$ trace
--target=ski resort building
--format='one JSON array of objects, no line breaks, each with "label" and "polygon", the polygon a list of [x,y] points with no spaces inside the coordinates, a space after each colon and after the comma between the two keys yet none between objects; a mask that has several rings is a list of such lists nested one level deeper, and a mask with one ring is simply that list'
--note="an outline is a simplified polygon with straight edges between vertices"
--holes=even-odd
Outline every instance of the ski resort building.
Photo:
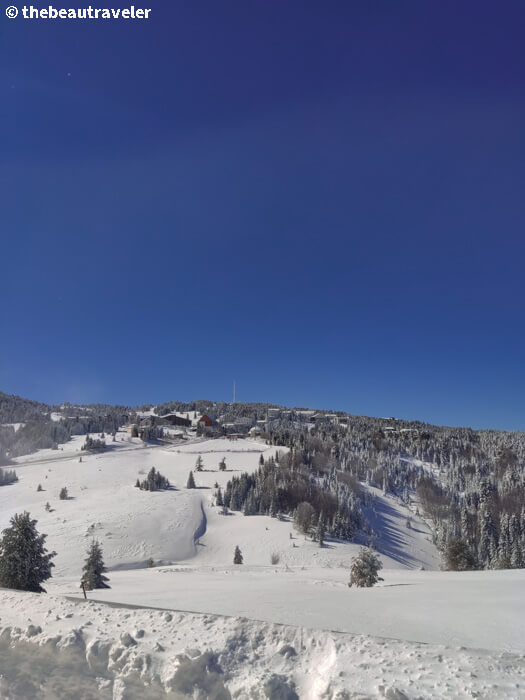
[{"label": "ski resort building", "polygon": [[175,413],[167,414],[159,417],[167,421],[172,425],[180,426],[191,427],[192,423],[189,419],[182,417]]}]

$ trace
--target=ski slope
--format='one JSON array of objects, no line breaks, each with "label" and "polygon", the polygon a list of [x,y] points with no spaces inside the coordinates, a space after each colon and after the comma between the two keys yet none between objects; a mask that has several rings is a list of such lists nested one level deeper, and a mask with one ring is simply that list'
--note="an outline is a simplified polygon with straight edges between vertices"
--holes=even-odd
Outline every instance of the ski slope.
[{"label": "ski slope", "polygon": [[[98,538],[103,548],[106,564],[110,570],[144,567],[150,558],[158,565],[198,561],[197,566],[228,566],[231,562],[235,545],[239,545],[249,565],[268,566],[272,553],[278,553],[282,563],[291,566],[347,566],[367,538],[352,543],[328,541],[324,549],[294,532],[292,523],[263,516],[246,517],[237,511],[224,517],[214,505],[216,482],[223,489],[233,475],[257,470],[260,457],[275,455],[277,448],[268,446],[257,440],[199,439],[177,444],[144,445],[139,439],[120,431],[115,442],[106,437],[108,447],[104,452],[86,454],[80,450],[86,436],[76,436],[57,450],[46,450],[17,460],[18,483],[0,489],[0,529],[4,528],[15,513],[27,509],[38,522],[38,530],[48,534],[48,548],[56,551],[54,578],[79,576],[85,551],[92,538]],[[378,536],[376,545],[386,568],[414,568],[437,569],[439,562],[426,525],[395,499],[371,488],[377,499],[375,510],[366,514]],[[135,488],[136,478],[143,479],[152,466],[170,480],[173,490],[148,492]],[[194,472],[197,489],[185,489],[190,469]],[[68,489],[69,499],[62,501],[57,496],[64,485]],[[203,472],[195,472],[195,463],[200,454],[203,462]],[[405,527],[408,515],[414,520],[412,530]],[[219,462],[225,458],[227,471],[219,471]],[[52,511],[44,510],[48,501]],[[40,483],[44,491],[36,491]]]},{"label": "ski slope", "polygon": [[[0,592],[0,697],[70,697],[72,677],[81,697],[158,698],[169,689],[183,697],[216,697],[262,698],[439,697],[525,698],[524,571],[442,573],[426,523],[396,498],[364,485],[375,497],[375,506],[365,509],[383,565],[383,581],[371,590],[348,588],[350,561],[369,537],[361,533],[352,544],[328,539],[324,548],[296,533],[292,522],[263,516],[222,515],[214,504],[216,482],[223,488],[233,475],[257,470],[261,455],[267,458],[278,450],[257,440],[201,439],[146,446],[121,430],[103,453],[80,452],[85,436],[78,436],[58,448],[17,459],[18,483],[0,488],[0,529],[4,528],[13,514],[27,509],[47,536],[47,547],[57,552],[53,577],[46,583],[47,595]],[[78,588],[86,549],[94,536],[101,542],[112,588],[90,592],[85,603]],[[136,477],[143,479],[152,465],[171,481],[173,489],[151,493],[135,488]],[[242,548],[244,565],[232,565],[234,546]],[[197,489],[185,488],[190,469],[194,473]],[[71,498],[61,501],[57,494],[66,485]],[[194,471],[199,454],[203,461],[203,472]],[[224,457],[228,471],[218,471]],[[32,693],[40,681],[45,690]]]},{"label": "ski slope", "polygon": [[[156,563],[167,563],[190,558],[196,555],[195,535],[203,526],[203,504],[210,503],[216,482],[224,486],[233,474],[257,469],[260,455],[275,454],[275,449],[254,441],[197,440],[189,444],[144,446],[139,439],[119,433],[116,442],[107,441],[107,451],[87,454],[79,450],[86,436],[78,436],[58,450],[44,450],[27,458],[19,458],[17,465],[18,483],[0,489],[0,529],[4,528],[14,513],[27,509],[37,521],[39,530],[48,534],[47,546],[57,552],[55,576],[78,575],[86,547],[94,536],[102,543],[107,567],[125,569],[144,566],[151,557]],[[146,492],[135,487],[137,478],[143,479],[152,466],[170,480],[173,490]],[[206,470],[195,474],[196,489],[186,489],[186,481],[200,453]],[[59,500],[59,492],[64,485],[68,490],[69,500]],[[223,456],[227,464],[227,472],[219,472],[218,465]],[[47,501],[52,509],[50,513],[44,509]],[[36,491],[40,483],[44,491]]]}]

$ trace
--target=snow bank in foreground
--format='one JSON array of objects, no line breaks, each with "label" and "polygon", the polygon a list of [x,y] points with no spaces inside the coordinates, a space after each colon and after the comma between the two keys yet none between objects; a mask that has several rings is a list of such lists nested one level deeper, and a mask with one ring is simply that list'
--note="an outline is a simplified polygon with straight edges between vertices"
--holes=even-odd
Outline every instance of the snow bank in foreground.
[{"label": "snow bank in foreground", "polygon": [[147,700],[164,696],[225,699],[232,698],[308,699],[393,698],[470,698],[475,697],[516,699],[525,697],[525,659],[523,655],[442,647],[305,629],[235,618],[126,607],[113,607],[95,602],[74,602],[61,597],[0,591],[0,697],[14,700],[36,698],[139,698]]}]

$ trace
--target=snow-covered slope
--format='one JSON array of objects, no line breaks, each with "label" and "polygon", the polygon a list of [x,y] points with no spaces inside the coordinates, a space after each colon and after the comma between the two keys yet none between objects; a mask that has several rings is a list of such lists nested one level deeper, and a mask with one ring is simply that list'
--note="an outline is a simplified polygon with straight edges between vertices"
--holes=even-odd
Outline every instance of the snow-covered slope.
[{"label": "snow-covered slope", "polygon": [[[48,534],[48,547],[57,551],[55,576],[78,575],[85,549],[92,537],[97,537],[103,546],[106,562],[109,567],[130,568],[146,565],[147,559],[165,563],[193,557],[196,552],[194,537],[204,526],[202,503],[209,503],[216,480],[224,486],[232,474],[256,469],[261,454],[274,454],[275,449],[254,441],[210,440],[172,446],[159,445],[144,447],[140,441],[120,432],[116,442],[109,441],[106,452],[87,454],[79,451],[85,437],[76,437],[59,451],[47,450],[18,460],[19,483],[0,489],[0,529],[4,528],[14,513],[27,509],[38,522],[38,530]],[[137,478],[143,479],[152,466],[168,478],[174,488],[166,491],[147,492],[134,487]],[[197,490],[185,489],[189,471],[193,469],[199,453],[204,463],[204,471],[195,474]],[[60,488],[68,488],[69,500],[59,500]],[[226,458],[227,472],[219,472],[218,465],[222,457]],[[46,513],[45,506],[48,501],[53,509]],[[36,491],[40,483],[44,491]]]},{"label": "snow-covered slope", "polygon": [[[233,475],[257,470],[261,454],[267,458],[277,451],[256,440],[200,439],[178,444],[144,446],[140,440],[120,432],[115,443],[108,438],[106,452],[87,454],[79,450],[86,436],[77,436],[58,450],[45,450],[17,460],[18,483],[0,489],[0,529],[4,528],[14,513],[27,509],[38,522],[38,530],[48,534],[47,546],[57,552],[55,577],[78,577],[86,547],[94,536],[102,543],[107,567],[126,569],[145,566],[150,557],[157,564],[188,561],[193,566],[226,566],[231,563],[235,544],[240,546],[248,565],[268,566],[272,553],[278,553],[282,564],[293,566],[347,566],[366,539],[352,543],[329,541],[323,549],[294,532],[292,523],[263,516],[246,517],[237,512],[224,517],[213,504],[216,482],[223,488]],[[397,500],[371,488],[376,498],[376,508],[366,513],[377,535],[376,545],[386,568],[437,568],[439,562],[426,525]],[[135,488],[137,478],[143,479],[152,465],[169,479],[174,488],[168,491],[148,492]],[[185,489],[190,469],[194,471],[197,490]],[[58,500],[60,488],[68,488],[69,500]],[[195,472],[195,463],[200,454],[203,462],[203,472]],[[227,471],[219,471],[219,461],[226,459]],[[412,529],[405,527],[408,515],[413,517]],[[52,511],[44,510],[49,501]],[[40,483],[44,491],[36,491]]]},{"label": "snow-covered slope", "polygon": [[[181,697],[261,698],[442,697],[524,698],[524,572],[439,573],[439,560],[425,522],[396,498],[369,487],[376,503],[366,511],[384,567],[384,582],[372,589],[348,589],[350,559],[369,538],[363,534],[353,544],[328,539],[324,548],[298,534],[290,521],[231,513],[223,516],[214,504],[215,483],[223,488],[232,475],[257,470],[261,454],[267,458],[277,450],[256,440],[199,439],[145,446],[122,431],[103,453],[86,454],[79,450],[86,436],[77,436],[65,445],[17,459],[18,483],[0,488],[0,530],[14,513],[28,510],[48,537],[47,546],[57,552],[52,579],[46,583],[48,596],[0,591],[0,697],[15,698],[158,698],[169,688]],[[101,542],[112,588],[91,592],[87,603],[80,599],[79,578],[87,546],[94,536]],[[155,466],[175,488],[152,493],[139,490],[133,484]],[[232,566],[234,546],[242,548],[244,566]],[[185,489],[190,469],[194,474],[198,489]],[[70,491],[68,501],[57,497],[63,485]],[[194,471],[199,454],[203,461],[203,472]],[[133,608],[151,605],[171,612]],[[458,647],[483,648],[491,651],[467,651]],[[224,456],[228,471],[218,470]],[[150,557],[156,566],[145,568]]]}]

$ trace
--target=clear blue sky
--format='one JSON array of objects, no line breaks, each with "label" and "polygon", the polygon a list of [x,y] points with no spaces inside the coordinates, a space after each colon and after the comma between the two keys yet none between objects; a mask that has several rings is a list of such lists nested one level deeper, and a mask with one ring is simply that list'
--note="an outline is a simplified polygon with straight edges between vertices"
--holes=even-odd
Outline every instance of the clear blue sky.
[{"label": "clear blue sky", "polygon": [[195,398],[230,399],[232,380],[237,379],[238,399],[340,409],[359,414],[415,418],[443,424],[525,429],[525,212],[525,65],[523,0],[492,2],[357,0],[148,1],[153,13],[149,21],[32,21],[0,19],[0,205],[1,219],[0,390],[46,401],[143,403]]}]

